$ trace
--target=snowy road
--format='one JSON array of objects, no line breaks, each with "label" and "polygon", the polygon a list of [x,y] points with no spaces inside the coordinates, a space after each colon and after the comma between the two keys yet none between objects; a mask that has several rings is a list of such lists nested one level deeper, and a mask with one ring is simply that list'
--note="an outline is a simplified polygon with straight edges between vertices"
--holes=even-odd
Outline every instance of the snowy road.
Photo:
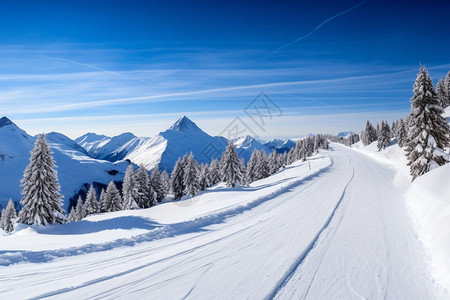
[{"label": "snowy road", "polygon": [[235,215],[225,216],[222,221],[174,236],[136,244],[132,247],[119,247],[111,250],[59,258],[40,263],[20,263],[0,268],[0,297],[4,299],[36,298],[71,299],[127,298],[202,299],[436,299],[438,292],[427,276],[425,260],[419,244],[409,222],[402,198],[403,189],[393,186],[395,171],[367,156],[339,145],[333,145],[333,151],[327,152],[333,161],[331,166],[294,184],[285,191]]}]

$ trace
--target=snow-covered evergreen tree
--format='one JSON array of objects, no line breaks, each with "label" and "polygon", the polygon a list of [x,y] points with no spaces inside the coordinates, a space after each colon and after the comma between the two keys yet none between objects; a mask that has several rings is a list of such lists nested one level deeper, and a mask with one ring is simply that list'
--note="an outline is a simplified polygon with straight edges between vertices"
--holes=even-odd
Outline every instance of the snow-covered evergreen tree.
[{"label": "snow-covered evergreen tree", "polygon": [[136,170],[134,175],[135,189],[134,188],[135,193],[134,198],[136,202],[140,208],[148,208],[157,204],[156,196],[157,198],[156,194],[151,185],[147,171],[143,165],[140,165],[138,169]]},{"label": "snow-covered evergreen tree", "polygon": [[361,135],[361,140],[364,146],[366,146],[377,140],[377,132],[371,123],[367,120],[365,129]]},{"label": "snow-covered evergreen tree", "polygon": [[269,174],[273,174],[278,171],[280,167],[278,163],[278,155],[276,151],[274,149],[271,154],[270,154],[268,158],[269,170]]},{"label": "snow-covered evergreen tree", "polygon": [[136,192],[136,190],[134,178],[134,169],[132,164],[128,164],[124,177],[122,187],[122,198],[123,202],[122,206],[124,210],[133,209],[135,209],[140,208],[139,207],[135,198]]},{"label": "snow-covered evergreen tree", "polygon": [[67,220],[67,222],[73,222],[77,221],[76,207],[72,206],[68,217]]},{"label": "snow-covered evergreen tree", "polygon": [[296,161],[296,158],[295,147],[293,147],[289,150],[287,160],[287,164],[289,165]]},{"label": "snow-covered evergreen tree", "polygon": [[170,178],[170,189],[174,196],[174,199],[178,199],[182,197],[184,192],[183,178],[184,176],[184,167],[181,159],[179,158],[176,162]]},{"label": "snow-covered evergreen tree", "polygon": [[405,123],[402,118],[400,118],[397,124],[397,128],[396,137],[398,142],[398,146],[402,148],[406,143],[407,141],[407,130],[405,124]]},{"label": "snow-covered evergreen tree", "polygon": [[84,209],[87,215],[94,214],[99,212],[98,201],[97,202],[96,192],[92,184],[91,184],[89,189],[87,193],[84,205]]},{"label": "snow-covered evergreen tree", "polygon": [[379,151],[386,148],[389,144],[391,139],[391,132],[388,123],[384,121],[382,121],[381,124],[378,137],[378,145],[377,143],[378,151]]},{"label": "snow-covered evergreen tree", "polygon": [[102,212],[107,212],[103,209],[108,205],[104,204],[106,200],[106,193],[104,189],[102,187],[101,193],[100,191],[99,202],[99,211]]},{"label": "snow-covered evergreen tree", "polygon": [[247,175],[247,169],[244,158],[241,158],[240,161],[240,170],[242,175],[240,183],[245,186],[248,186],[250,183],[249,178],[248,180],[246,173]]},{"label": "snow-covered evergreen tree", "polygon": [[2,229],[6,232],[9,233],[13,231],[14,229],[14,224],[17,217],[16,210],[14,206],[14,204],[10,198],[5,209],[2,209],[1,216],[0,224]]},{"label": "snow-covered evergreen tree", "polygon": [[170,191],[170,177],[167,171],[165,170],[164,169],[161,173],[161,178],[164,191],[165,197],[167,196]]},{"label": "snow-covered evergreen tree", "polygon": [[156,165],[153,170],[150,177],[150,183],[157,195],[157,202],[161,202],[166,196],[166,190],[165,190],[163,181],[162,174],[159,169],[158,165]]},{"label": "snow-covered evergreen tree", "polygon": [[448,145],[450,141],[449,137],[450,129],[444,118],[442,117],[443,109],[439,102],[430,77],[426,68],[422,66],[413,87],[414,96],[411,99],[411,107],[407,150],[408,163],[413,180],[417,177],[435,168],[448,162],[448,155],[442,150]]},{"label": "snow-covered evergreen tree", "polygon": [[445,108],[449,106],[450,106],[450,71],[449,71],[446,76],[445,81],[444,79],[446,93],[447,97],[447,101],[445,106],[443,107]]},{"label": "snow-covered evergreen tree", "polygon": [[77,220],[80,220],[85,218],[87,214],[81,196],[79,196],[78,199],[76,209],[76,216]]},{"label": "snow-covered evergreen tree", "polygon": [[209,179],[210,178],[209,173],[209,166],[202,163],[200,166],[199,181],[200,190],[203,190],[210,186],[211,186]]},{"label": "snow-covered evergreen tree", "polygon": [[234,144],[230,142],[227,147],[221,158],[220,163],[220,169],[223,181],[226,182],[226,186],[230,187],[234,187],[237,182],[242,183],[242,175],[240,165],[240,161],[235,148]]},{"label": "snow-covered evergreen tree", "polygon": [[217,159],[213,159],[210,164],[208,169],[209,179],[210,186],[214,185],[220,182],[221,181],[220,170],[220,165],[218,160]]},{"label": "snow-covered evergreen tree", "polygon": [[258,165],[258,163],[259,153],[257,149],[254,149],[248,162],[247,161],[246,177],[249,183],[250,183],[254,181],[259,177],[256,173]]},{"label": "snow-covered evergreen tree", "polygon": [[63,223],[66,219],[64,211],[62,208],[62,196],[60,193],[60,186],[58,182],[58,178],[55,163],[53,159],[51,151],[47,144],[44,134],[40,134],[37,139],[31,152],[30,162],[24,171],[24,175],[21,181],[23,199],[21,199],[22,208],[19,214],[19,222],[31,225],[45,225],[53,223]]},{"label": "snow-covered evergreen tree", "polygon": [[448,90],[445,81],[442,79],[440,79],[436,87],[436,92],[438,100],[440,105],[444,108],[450,105],[450,97],[448,94]]},{"label": "snow-covered evergreen tree", "polygon": [[191,152],[184,167],[184,169],[183,184],[185,188],[183,192],[184,194],[189,196],[193,196],[200,190],[199,177],[199,168],[198,164],[195,160],[192,152]]},{"label": "snow-covered evergreen tree", "polygon": [[122,210],[122,199],[120,193],[115,184],[112,180],[111,180],[108,185],[106,191],[104,200],[102,204],[102,210],[106,212],[113,212]]}]

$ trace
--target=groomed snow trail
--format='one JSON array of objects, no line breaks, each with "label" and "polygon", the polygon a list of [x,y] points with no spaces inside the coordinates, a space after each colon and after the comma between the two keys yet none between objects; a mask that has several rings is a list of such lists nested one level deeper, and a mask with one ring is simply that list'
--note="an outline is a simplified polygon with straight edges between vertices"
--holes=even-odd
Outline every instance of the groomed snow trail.
[{"label": "groomed snow trail", "polygon": [[22,263],[0,268],[0,294],[3,299],[37,298],[66,299],[136,298],[191,299],[436,299],[438,292],[428,278],[421,248],[410,225],[402,197],[402,191],[393,186],[394,170],[364,155],[335,144],[329,154],[333,161],[332,166],[281,194],[216,224],[172,237],[137,244],[132,247],[120,247],[112,250],[59,258],[43,263]]}]

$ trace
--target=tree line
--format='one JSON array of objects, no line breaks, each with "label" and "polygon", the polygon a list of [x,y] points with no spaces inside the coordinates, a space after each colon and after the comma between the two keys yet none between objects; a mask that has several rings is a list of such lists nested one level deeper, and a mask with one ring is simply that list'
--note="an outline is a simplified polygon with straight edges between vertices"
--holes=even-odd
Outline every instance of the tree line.
[{"label": "tree line", "polygon": [[30,154],[30,164],[26,167],[21,183],[23,197],[20,201],[22,207],[18,214],[11,199],[1,215],[0,226],[4,231],[9,232],[13,231],[15,222],[31,225],[43,225],[78,221],[91,214],[124,210],[148,208],[156,205],[170,194],[176,200],[186,196],[193,196],[204,189],[223,181],[227,187],[233,187],[238,184],[246,186],[253,182],[267,177],[298,160],[305,160],[320,149],[328,149],[328,137],[320,134],[299,139],[289,152],[281,153],[274,151],[268,155],[262,150],[255,149],[247,163],[240,159],[233,143],[229,143],[220,160],[214,159],[208,164],[199,164],[191,153],[178,159],[170,175],[165,171],[160,171],[157,166],[152,170],[150,175],[142,164],[135,170],[133,164],[128,165],[122,183],[122,187],[120,191],[114,182],[110,181],[106,189],[102,189],[98,198],[95,187],[91,184],[84,200],[79,196],[77,203],[71,207],[68,217],[62,207],[62,197],[56,169],[56,165],[44,134],[40,134],[37,139]]}]

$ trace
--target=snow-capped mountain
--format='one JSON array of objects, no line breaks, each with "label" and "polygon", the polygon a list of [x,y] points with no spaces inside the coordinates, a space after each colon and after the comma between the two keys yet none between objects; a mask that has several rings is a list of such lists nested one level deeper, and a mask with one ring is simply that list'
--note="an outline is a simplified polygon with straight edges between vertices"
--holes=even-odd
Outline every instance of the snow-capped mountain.
[{"label": "snow-capped mountain", "polygon": [[157,163],[161,169],[171,172],[177,159],[187,153],[192,152],[196,160],[201,163],[208,163],[214,158],[220,158],[225,149],[228,142],[224,137],[219,137],[211,136],[203,131],[193,122],[188,118],[184,116],[178,120],[167,130],[158,134],[157,136],[150,138],[137,138],[130,141],[126,146],[128,149],[132,149],[124,158],[129,160],[137,164],[142,164],[148,169],[152,169]]},{"label": "snow-capped mountain", "polygon": [[[113,162],[118,160],[127,159],[134,163],[143,165],[149,170],[158,165],[160,169],[166,170],[170,173],[173,168],[177,159],[186,154],[193,153],[196,160],[201,163],[208,163],[215,158],[220,158],[228,143],[227,139],[223,137],[211,136],[198,127],[195,123],[185,116],[178,120],[168,129],[151,138],[147,137],[136,137],[130,133],[125,133],[116,137],[108,138],[108,142],[104,136],[89,134],[84,135],[76,139],[82,147],[91,147],[86,149],[91,157],[98,159],[104,159]],[[233,141],[241,158],[244,158],[246,162],[250,157],[253,149],[264,150],[268,155],[272,150],[262,144],[252,137],[248,136],[237,139]]]},{"label": "snow-capped mountain", "polygon": [[[56,162],[59,180],[61,187],[61,193],[64,197],[64,208],[67,209],[71,198],[78,193],[85,183],[89,184],[95,182],[106,184],[111,180],[121,181],[128,163],[123,161],[115,163],[94,159],[86,155],[86,150],[82,149],[77,143],[61,133],[52,132],[47,135],[47,141],[50,147],[53,152],[53,156]],[[14,201],[19,201],[21,198],[21,193],[20,181],[23,176],[23,172],[29,161],[30,152],[33,147],[35,137],[30,136],[7,118],[4,117],[0,119],[0,179],[0,204],[4,206],[10,197]]]},{"label": "snow-capped mountain", "polygon": [[263,144],[265,146],[272,150],[276,150],[279,154],[280,153],[288,152],[293,146],[294,148],[296,143],[292,140],[288,139],[273,139]]},{"label": "snow-capped mountain", "polygon": [[242,159],[243,157],[246,162],[249,160],[252,153],[255,149],[260,150],[264,150],[267,155],[271,152],[273,151],[252,137],[248,135],[247,136],[238,138],[234,140],[233,141],[234,146],[235,145],[237,152]]}]

